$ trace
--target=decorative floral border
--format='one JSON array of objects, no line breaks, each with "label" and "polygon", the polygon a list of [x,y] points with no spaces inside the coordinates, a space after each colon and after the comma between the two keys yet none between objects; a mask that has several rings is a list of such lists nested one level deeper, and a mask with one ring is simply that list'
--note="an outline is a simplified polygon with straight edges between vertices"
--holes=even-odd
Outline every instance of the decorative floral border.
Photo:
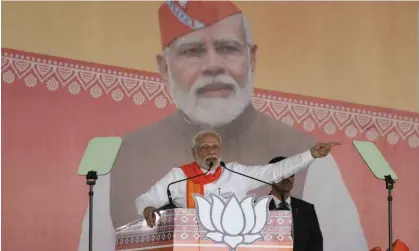
[{"label": "decorative floral border", "polygon": [[[169,94],[160,80],[157,74],[114,67],[42,55],[3,48],[1,64],[2,74],[2,84],[8,85],[21,81],[29,88],[42,84],[51,92],[66,88],[70,94],[76,95],[82,92],[87,92],[95,99],[105,96],[111,97],[116,103],[129,98],[137,105],[143,105],[152,101],[156,107],[162,109],[173,103]],[[374,141],[381,137],[385,137],[388,143],[393,145],[406,141],[411,148],[419,148],[419,117],[418,113],[412,113],[372,107],[355,105],[336,101],[322,100],[314,98],[261,90],[256,89],[252,102],[257,109],[268,114],[277,120],[281,120],[291,126],[301,125],[305,131],[310,132],[316,129],[322,129],[326,134],[331,135],[342,133],[350,139],[363,135],[367,140]]]},{"label": "decorative floral border", "polygon": [[[117,229],[116,238],[116,244],[117,248],[129,245],[141,245],[153,243],[157,245],[161,242],[173,240],[188,241],[193,242],[199,240],[203,240],[203,235],[207,232],[200,228],[196,216],[196,211],[193,209],[182,209],[175,214],[174,210],[168,210],[162,213],[158,228],[149,228],[144,224],[143,220],[137,220],[130,223]],[[274,211],[270,213],[267,224],[262,233],[263,238],[262,242],[268,242],[272,241],[281,242],[292,242],[293,240],[291,234],[291,211]]]}]

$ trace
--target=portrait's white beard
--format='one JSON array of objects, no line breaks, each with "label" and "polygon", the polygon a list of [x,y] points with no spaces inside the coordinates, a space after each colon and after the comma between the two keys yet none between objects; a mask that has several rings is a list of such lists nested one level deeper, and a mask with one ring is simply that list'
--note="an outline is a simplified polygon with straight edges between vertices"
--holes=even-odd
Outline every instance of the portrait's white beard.
[{"label": "portrait's white beard", "polygon": [[[230,123],[240,115],[251,101],[253,90],[253,76],[250,66],[249,68],[248,75],[243,87],[242,87],[231,77],[227,75],[219,75],[215,77],[209,77],[205,76],[198,78],[189,90],[182,88],[183,85],[178,83],[174,80],[169,67],[169,87],[172,98],[178,109],[184,112],[192,122],[199,124],[203,127],[208,127],[212,128],[222,126]],[[226,98],[222,97],[199,97],[196,92],[201,88],[213,83],[213,82],[226,84],[230,85],[234,91]]]}]

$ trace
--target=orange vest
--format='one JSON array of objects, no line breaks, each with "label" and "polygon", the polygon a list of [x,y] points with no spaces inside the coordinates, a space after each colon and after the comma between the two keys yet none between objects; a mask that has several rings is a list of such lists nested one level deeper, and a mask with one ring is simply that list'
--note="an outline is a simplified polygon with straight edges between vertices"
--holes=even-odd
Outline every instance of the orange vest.
[{"label": "orange vest", "polygon": [[[200,176],[186,181],[186,204],[187,208],[195,208],[195,202],[192,196],[193,194],[197,194],[204,195],[204,185],[209,184],[217,180],[220,176],[222,171],[221,167],[217,167],[216,171],[214,173]],[[187,178],[192,177],[203,173],[196,161],[182,166],[181,168],[186,176]]]}]

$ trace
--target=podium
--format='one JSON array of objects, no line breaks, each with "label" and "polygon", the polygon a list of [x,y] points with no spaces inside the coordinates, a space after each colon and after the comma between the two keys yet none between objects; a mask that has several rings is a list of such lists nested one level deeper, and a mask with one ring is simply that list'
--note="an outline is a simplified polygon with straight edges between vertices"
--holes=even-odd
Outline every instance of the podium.
[{"label": "podium", "polygon": [[[162,251],[176,250],[177,251],[208,251],[212,250],[221,251],[226,251],[230,250],[228,246],[223,243],[216,243],[203,237],[207,232],[200,224],[197,218],[195,209],[170,209],[161,212],[161,217],[157,217],[155,228],[149,228],[144,219],[137,220],[116,229],[116,250],[121,251],[147,250]],[[276,250],[285,251],[289,251],[293,250],[292,227],[292,217],[290,211],[270,211],[268,217],[267,224],[264,228],[261,233],[263,239],[258,240],[251,244],[243,244],[238,246],[236,250],[243,251],[255,251],[259,250],[270,251]]]}]

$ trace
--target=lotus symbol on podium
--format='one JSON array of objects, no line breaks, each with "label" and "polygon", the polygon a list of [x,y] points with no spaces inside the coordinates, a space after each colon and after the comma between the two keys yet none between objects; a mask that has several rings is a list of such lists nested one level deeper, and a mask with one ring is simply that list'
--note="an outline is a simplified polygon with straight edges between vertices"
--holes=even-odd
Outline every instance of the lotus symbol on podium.
[{"label": "lotus symbol on podium", "polygon": [[199,222],[208,232],[205,234],[204,239],[209,239],[218,243],[224,243],[229,246],[231,251],[235,250],[240,244],[250,244],[262,238],[261,232],[266,225],[268,216],[268,204],[271,198],[272,197],[266,196],[261,198],[254,204],[254,195],[250,195],[245,198],[239,203],[238,199],[233,195],[225,204],[223,199],[213,194],[211,195],[212,201],[210,201],[198,194],[193,194],[197,207],[197,217]]}]

